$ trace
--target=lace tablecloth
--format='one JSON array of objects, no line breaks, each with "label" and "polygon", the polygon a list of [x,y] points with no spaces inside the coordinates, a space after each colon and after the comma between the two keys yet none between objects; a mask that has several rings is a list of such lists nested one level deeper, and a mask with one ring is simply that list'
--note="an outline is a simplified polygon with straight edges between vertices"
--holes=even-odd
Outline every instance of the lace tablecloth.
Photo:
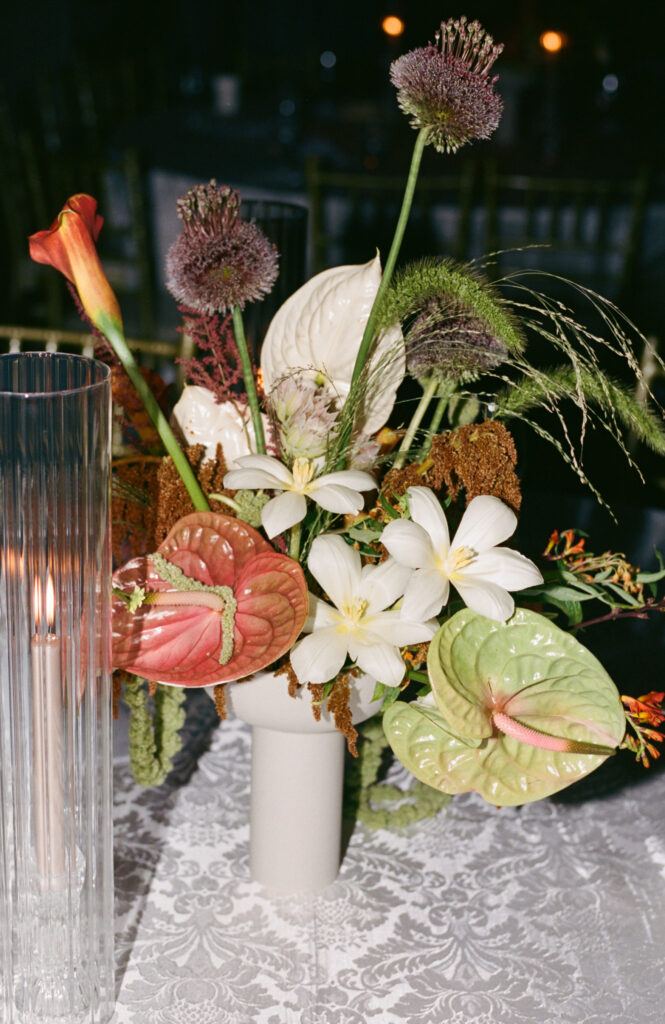
[{"label": "lace tablecloth", "polygon": [[132,782],[126,763],[118,762],[116,774],[116,884],[118,999],[113,1024],[417,1024],[651,1024],[662,1023],[665,1003],[665,774],[656,774],[585,790],[566,802],[550,800],[518,809],[495,810],[471,794],[456,798],[435,817],[399,831],[372,832],[357,824],[350,839],[338,881],[319,895],[271,898],[248,878],[249,728],[235,721],[214,729],[206,713],[188,738],[188,755],[163,787],[143,791]]}]

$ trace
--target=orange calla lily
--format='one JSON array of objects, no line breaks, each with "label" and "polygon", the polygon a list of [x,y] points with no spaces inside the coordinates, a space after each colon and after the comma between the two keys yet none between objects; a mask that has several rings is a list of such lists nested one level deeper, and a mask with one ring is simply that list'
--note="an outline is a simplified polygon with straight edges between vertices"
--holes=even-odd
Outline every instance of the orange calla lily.
[{"label": "orange calla lily", "polygon": [[96,249],[96,242],[104,220],[97,212],[97,200],[86,194],[77,194],[70,197],[49,229],[35,233],[29,237],[30,256],[36,262],[52,266],[61,272],[75,287],[85,311],[92,323],[105,333],[110,326],[122,330],[122,319],[118,302],[104,271]]},{"label": "orange calla lily", "polygon": [[70,197],[49,229],[38,232],[29,237],[30,256],[36,262],[52,266],[61,272],[75,287],[85,311],[92,322],[107,338],[135,387],[186,487],[195,508],[202,511],[209,510],[208,502],[155,397],[143,377],[125,339],[119,305],[101,264],[95,245],[104,220],[97,212],[97,201],[90,195],[80,193]]}]

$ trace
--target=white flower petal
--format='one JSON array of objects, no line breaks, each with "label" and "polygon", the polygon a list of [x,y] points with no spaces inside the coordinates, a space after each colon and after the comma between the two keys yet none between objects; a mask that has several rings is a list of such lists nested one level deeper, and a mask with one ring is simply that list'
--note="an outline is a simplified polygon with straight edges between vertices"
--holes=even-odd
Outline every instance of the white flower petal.
[{"label": "white flower petal", "polygon": [[500,621],[505,621],[514,613],[514,601],[510,594],[503,588],[495,583],[482,580],[476,580],[465,576],[454,581],[454,585],[460,596],[468,608],[488,618]]},{"label": "white flower petal", "polygon": [[314,480],[311,485],[312,489],[330,484],[343,486],[360,492],[377,489],[377,484],[373,476],[366,472],[359,470],[343,470],[338,472],[328,473]]},{"label": "white flower petal", "polygon": [[341,514],[355,514],[364,506],[364,499],[358,492],[347,487],[329,485],[309,489],[309,497],[321,507],[330,512]]},{"label": "white flower petal", "polygon": [[293,473],[281,462],[272,456],[260,454],[251,454],[242,457],[237,460],[238,465],[243,469],[250,469],[260,471],[270,475],[280,481],[284,487],[291,488],[294,484]]},{"label": "white flower petal", "polygon": [[371,616],[394,604],[403,594],[411,575],[411,570],[404,566],[399,565],[392,557],[376,566],[369,565],[362,568],[361,581],[357,595],[367,602],[366,616]]},{"label": "white flower petal", "polygon": [[451,549],[466,546],[478,552],[483,552],[507,539],[516,530],[517,518],[514,512],[498,498],[487,495],[481,495],[472,499],[465,512],[451,544]]},{"label": "white flower petal", "polygon": [[412,520],[426,531],[430,538],[434,551],[441,557],[445,557],[449,547],[449,532],[445,514],[440,502],[436,496],[429,488],[419,487],[408,487],[409,508]]},{"label": "white flower petal", "polygon": [[359,592],[361,576],[361,563],[359,553],[348,545],[338,535],[324,534],[316,537],[312,544],[307,564],[311,573],[332,601],[338,608],[350,602]]},{"label": "white flower petal", "polygon": [[375,643],[370,645],[353,646],[349,653],[356,660],[359,667],[378,681],[388,686],[397,686],[404,677],[406,666],[397,649],[389,643]]},{"label": "white flower petal", "polygon": [[438,623],[434,620],[407,620],[398,611],[381,613],[370,617],[367,622],[367,628],[370,636],[398,647],[414,644],[424,643],[431,640],[438,628]]},{"label": "white flower petal", "polygon": [[434,554],[429,535],[423,527],[414,522],[399,519],[391,521],[385,528],[381,536],[381,541],[388,551],[399,564],[413,569],[434,566]]},{"label": "white flower petal", "polygon": [[408,620],[422,621],[438,614],[447,602],[449,593],[449,580],[437,570],[423,569],[414,572],[407,586],[401,608],[401,616]]},{"label": "white flower petal", "polygon": [[[312,375],[322,371],[329,379],[333,389],[343,401],[348,393],[353,368],[364,330],[381,278],[379,254],[366,264],[332,268],[317,275],[295,292],[279,309],[268,328],[261,352],[261,365],[266,393],[270,392],[277,381],[292,369]],[[374,433],[387,419],[394,404],[396,390],[404,375],[404,343],[399,328],[394,328],[378,339],[368,362],[370,386],[362,408],[359,412],[356,427],[364,433]]]},{"label": "white flower petal", "polygon": [[232,490],[245,489],[259,489],[284,490],[285,486],[283,482],[273,474],[261,470],[249,469],[238,469],[228,472],[224,477],[224,487]]},{"label": "white flower petal", "polygon": [[339,618],[339,614],[328,604],[321,599],[310,593],[308,594],[309,600],[308,615],[302,630],[305,633],[310,633],[316,630],[337,625]]},{"label": "white flower petal", "polygon": [[517,591],[543,583],[543,578],[538,568],[532,561],[513,549],[499,547],[478,555],[469,566],[460,571],[460,578],[476,580],[485,580],[495,583],[509,591]]},{"label": "white flower petal", "polygon": [[[217,443],[222,444],[226,464],[229,471],[237,468],[237,459],[257,450],[249,406],[230,400],[219,403],[209,389],[196,385],[186,385],[173,410],[172,415],[189,444],[204,444],[206,458],[215,458]],[[269,435],[269,420],[262,414],[264,433]]]},{"label": "white flower petal", "polygon": [[261,511],[261,518],[262,524],[269,538],[275,537],[302,520],[306,513],[306,500],[303,495],[291,491],[287,491],[268,501]]},{"label": "white flower petal", "polygon": [[337,676],[346,659],[347,647],[344,636],[332,627],[318,630],[296,643],[290,653],[290,662],[300,683],[324,683]]}]

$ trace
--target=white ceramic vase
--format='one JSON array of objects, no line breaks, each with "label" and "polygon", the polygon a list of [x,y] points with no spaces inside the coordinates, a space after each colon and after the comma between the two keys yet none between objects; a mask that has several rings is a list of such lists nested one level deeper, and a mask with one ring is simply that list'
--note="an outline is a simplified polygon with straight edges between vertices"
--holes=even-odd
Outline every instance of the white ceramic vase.
[{"label": "white ceramic vase", "polygon": [[[285,892],[320,890],[334,881],[339,871],[341,851],[342,801],[346,740],[336,728],[329,713],[324,710],[318,723],[313,717],[310,692],[304,687],[293,697],[289,696],[286,676],[260,671],[248,680],[227,685],[227,708],[229,713],[252,726],[251,802],[250,807],[250,870],[252,878],[268,889]],[[354,724],[363,721],[380,710],[380,702],[371,700],[376,682],[370,676],[363,675],[353,679],[350,705]]]}]

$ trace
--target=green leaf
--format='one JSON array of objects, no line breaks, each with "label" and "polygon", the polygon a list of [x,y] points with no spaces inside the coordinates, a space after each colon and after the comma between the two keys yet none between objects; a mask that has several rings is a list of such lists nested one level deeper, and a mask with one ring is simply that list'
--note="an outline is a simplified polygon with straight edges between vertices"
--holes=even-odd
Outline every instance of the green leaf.
[{"label": "green leaf", "polygon": [[402,691],[402,686],[386,686],[383,707],[384,710],[392,706],[399,697]]},{"label": "green leaf", "polygon": [[540,587],[541,594],[547,599],[552,599],[560,601],[572,601],[576,602],[590,600],[596,597],[596,593],[588,593],[586,589],[582,592],[574,587],[561,584],[548,584]]},{"label": "green leaf", "polygon": [[382,699],[387,688],[386,685],[376,680],[375,686],[371,700],[372,702]]},{"label": "green leaf", "polygon": [[494,805],[519,805],[550,795],[589,773],[604,761],[607,754],[546,750],[500,732],[493,721],[493,714],[500,711],[522,725],[548,737],[558,737],[567,744],[588,743],[616,749],[625,732],[625,719],[618,691],[600,663],[576,639],[539,614],[519,608],[507,624],[496,622],[465,609],[446,622],[431,642],[427,665],[437,709],[428,708],[424,702],[394,704],[384,715],[384,729],[395,754],[418,779],[446,793],[476,791]]},{"label": "green leaf", "polygon": [[649,573],[641,572],[636,575],[636,580],[641,583],[652,583],[657,582],[665,578],[665,568],[662,571]]}]

